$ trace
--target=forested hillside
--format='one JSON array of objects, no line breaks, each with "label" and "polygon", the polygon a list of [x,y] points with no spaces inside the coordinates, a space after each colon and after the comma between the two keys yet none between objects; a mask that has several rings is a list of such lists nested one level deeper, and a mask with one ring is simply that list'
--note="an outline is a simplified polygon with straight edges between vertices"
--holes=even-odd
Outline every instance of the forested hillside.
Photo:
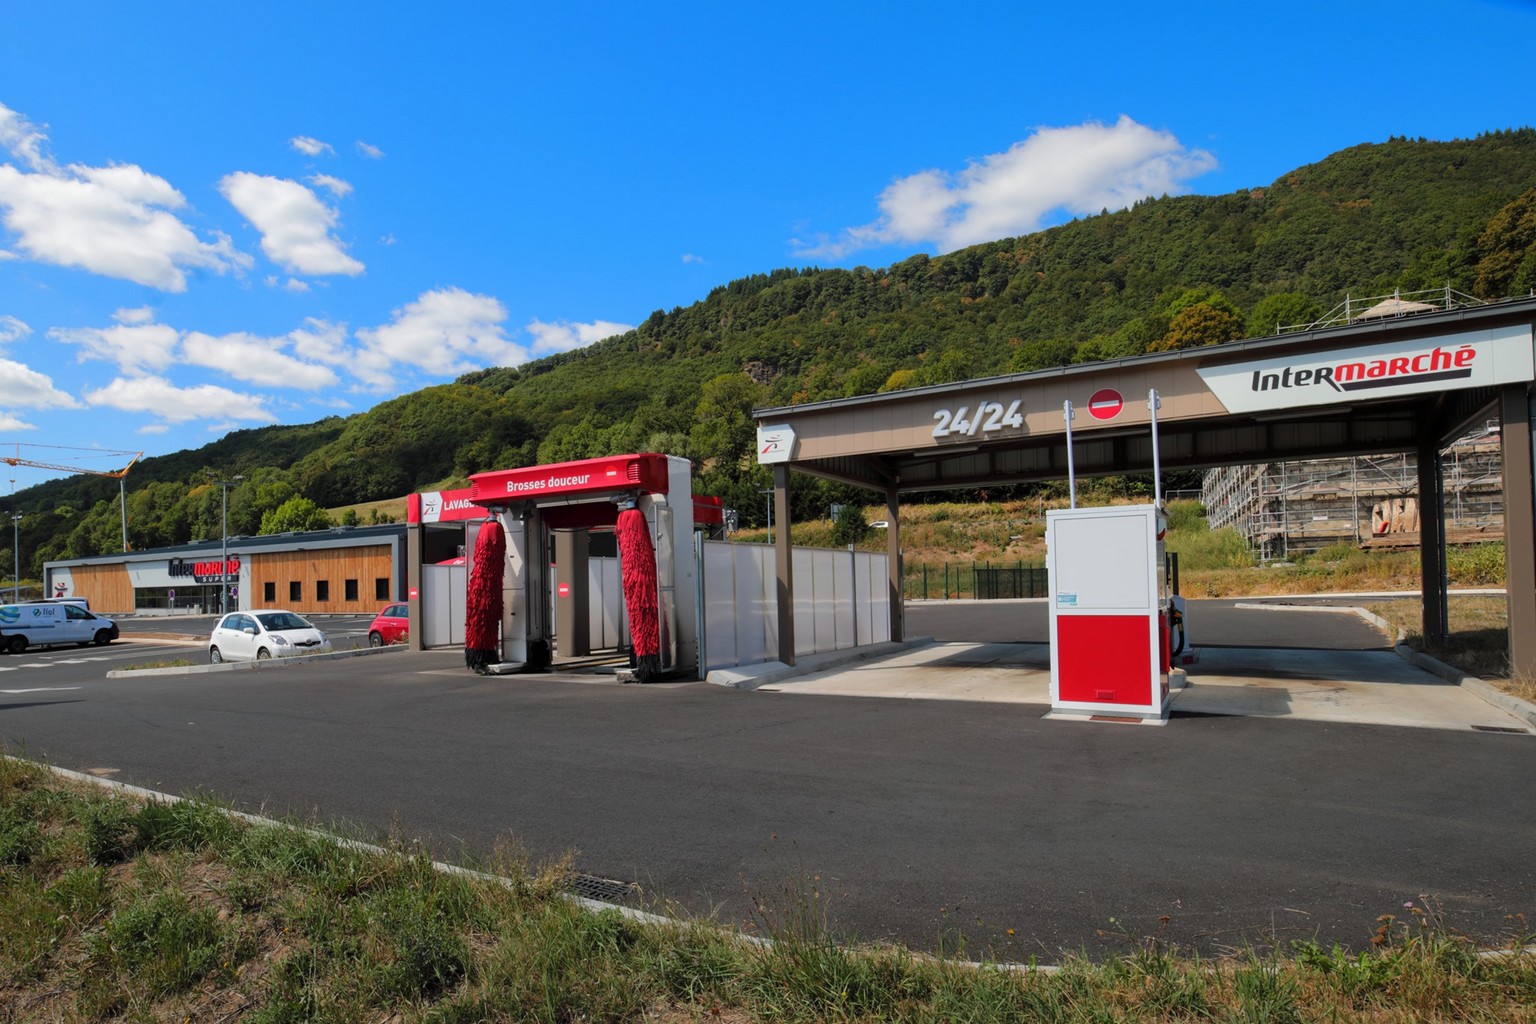
[{"label": "forested hillside", "polygon": [[[491,368],[387,402],[350,418],[235,432],[208,446],[142,462],[130,476],[129,539],[139,549],[219,534],[220,492],[213,479],[245,476],[228,497],[231,535],[323,524],[323,508],[386,498],[481,470],[647,449],[688,456],[701,467],[701,486],[739,508],[747,525],[764,512],[756,491],[767,479],[751,462],[751,409],[1259,336],[1318,317],[1346,297],[1446,286],[1491,299],[1536,288],[1536,130],[1522,128],[1449,143],[1402,139],[1350,148],[1264,185],[1224,195],[1153,199],[1023,237],[987,243],[940,257],[916,256],[886,268],[782,269],[730,282],[691,306],[653,312],[638,329],[580,350],[512,368]],[[115,481],[76,476],[21,491],[23,556],[36,575],[45,560],[118,550],[122,539]],[[819,485],[799,489],[806,515],[822,509],[834,490]]]}]

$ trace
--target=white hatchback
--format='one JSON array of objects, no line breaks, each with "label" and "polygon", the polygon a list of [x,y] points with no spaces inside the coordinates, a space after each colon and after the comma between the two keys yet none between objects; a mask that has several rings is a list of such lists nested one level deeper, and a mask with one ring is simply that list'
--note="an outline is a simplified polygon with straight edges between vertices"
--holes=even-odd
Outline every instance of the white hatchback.
[{"label": "white hatchback", "polygon": [[213,629],[209,643],[209,656],[212,663],[245,660],[261,660],[273,657],[286,657],[331,652],[332,646],[326,635],[297,613],[280,610],[247,611],[226,614]]}]

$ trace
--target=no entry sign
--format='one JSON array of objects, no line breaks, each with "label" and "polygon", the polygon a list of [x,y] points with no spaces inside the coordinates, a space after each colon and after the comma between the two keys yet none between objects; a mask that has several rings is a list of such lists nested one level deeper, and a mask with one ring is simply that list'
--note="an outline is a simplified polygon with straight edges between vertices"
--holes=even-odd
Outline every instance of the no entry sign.
[{"label": "no entry sign", "polygon": [[1104,420],[1112,419],[1120,413],[1123,407],[1123,397],[1117,390],[1110,388],[1105,388],[1097,391],[1089,398],[1088,411],[1095,419]]}]

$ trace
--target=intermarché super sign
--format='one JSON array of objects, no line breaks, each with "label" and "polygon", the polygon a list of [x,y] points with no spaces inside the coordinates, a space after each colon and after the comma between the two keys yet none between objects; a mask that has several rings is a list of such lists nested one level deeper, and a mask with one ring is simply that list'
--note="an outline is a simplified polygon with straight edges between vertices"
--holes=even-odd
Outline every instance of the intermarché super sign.
[{"label": "intermarch\u00e9 super sign", "polygon": [[238,578],[241,564],[239,557],[227,560],[191,561],[180,559],[171,560],[168,567],[168,575],[172,577],[189,577],[199,584],[231,581]]}]

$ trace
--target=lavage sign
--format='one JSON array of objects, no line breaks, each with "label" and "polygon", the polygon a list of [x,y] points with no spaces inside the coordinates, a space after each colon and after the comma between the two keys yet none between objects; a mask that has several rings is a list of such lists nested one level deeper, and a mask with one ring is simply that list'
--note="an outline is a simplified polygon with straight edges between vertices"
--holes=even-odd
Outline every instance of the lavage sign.
[{"label": "lavage sign", "polygon": [[1242,413],[1339,403],[1529,381],[1533,379],[1533,341],[1529,325],[1460,333],[1416,341],[1342,349],[1306,356],[1287,356],[1197,369],[1202,379],[1230,413]]}]

